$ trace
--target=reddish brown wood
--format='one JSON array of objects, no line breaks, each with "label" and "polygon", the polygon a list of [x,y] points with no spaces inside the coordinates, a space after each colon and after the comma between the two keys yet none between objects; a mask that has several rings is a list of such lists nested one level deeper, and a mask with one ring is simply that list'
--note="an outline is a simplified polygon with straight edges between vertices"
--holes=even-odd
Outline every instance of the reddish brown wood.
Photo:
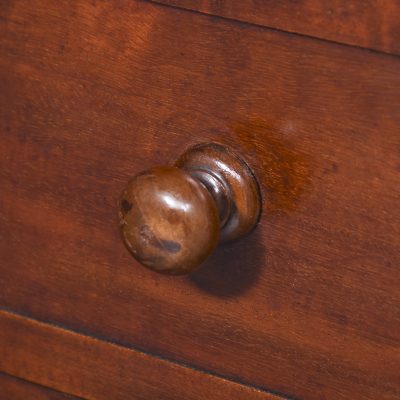
[{"label": "reddish brown wood", "polygon": [[[1,8],[0,49],[0,190],[0,304],[27,314],[215,372],[236,379],[296,397],[310,399],[335,398],[397,399],[400,392],[399,360],[400,170],[400,62],[397,58],[131,0],[89,1],[6,1]],[[123,247],[116,225],[116,207],[121,190],[133,173],[157,165],[172,165],[176,156],[195,143],[217,141],[242,154],[259,178],[264,198],[264,211],[259,227],[248,237],[220,248],[199,273],[185,278],[159,276],[137,265]]]},{"label": "reddish brown wood", "polygon": [[260,217],[261,203],[259,188],[253,173],[248,166],[239,156],[223,146],[213,143],[197,145],[187,150],[172,167],[155,167],[147,171],[140,172],[129,181],[122,193],[119,204],[119,229],[124,243],[133,256],[143,265],[157,272],[172,275],[181,275],[194,271],[210,256],[220,241],[231,241],[244,235],[254,228]]},{"label": "reddish brown wood", "polygon": [[129,349],[108,343],[2,311],[0,311],[0,348],[1,352],[0,369],[16,376],[62,391],[71,393],[89,400],[150,399],[184,399],[193,400],[197,399],[280,400],[280,397],[175,364]]},{"label": "reddish brown wood", "polygon": [[194,145],[183,153],[175,163],[176,166],[186,171],[201,182],[208,189],[215,201],[220,217],[220,242],[224,243],[238,239],[248,234],[256,227],[261,215],[261,195],[259,185],[253,172],[242,156],[234,152],[227,147],[216,143]]},{"label": "reddish brown wood", "polygon": [[219,222],[218,211],[212,196],[201,183],[182,170],[175,167],[156,167],[139,174],[131,179],[122,193],[119,210],[119,225],[123,241],[130,252],[140,263],[154,271],[166,274],[177,275],[188,273],[197,268],[213,251],[218,244],[219,232]]},{"label": "reddish brown wood", "polygon": [[0,398],[6,400],[78,400],[78,398],[43,387],[2,373],[0,373]]},{"label": "reddish brown wood", "polygon": [[157,0],[154,2],[176,6],[205,13],[257,24],[264,26],[352,45],[363,47],[394,54],[400,54],[400,2],[396,0],[373,0],[363,1],[335,0],[331,1],[319,0],[285,1],[263,0],[244,0],[238,1],[228,0]]}]

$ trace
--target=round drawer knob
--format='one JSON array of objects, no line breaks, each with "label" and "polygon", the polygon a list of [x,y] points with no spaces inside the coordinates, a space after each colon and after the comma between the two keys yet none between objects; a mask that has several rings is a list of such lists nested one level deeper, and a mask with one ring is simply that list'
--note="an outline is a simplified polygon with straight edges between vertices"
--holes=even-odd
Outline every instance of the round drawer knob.
[{"label": "round drawer knob", "polygon": [[156,167],[138,174],[131,179],[122,193],[119,206],[119,227],[122,238],[127,248],[140,263],[157,272],[174,275],[186,274],[197,268],[213,251],[218,243],[235,239],[249,232],[257,223],[261,209],[261,199],[258,184],[248,165],[237,155],[223,146],[216,144],[202,144],[191,148],[178,159],[174,166]]}]

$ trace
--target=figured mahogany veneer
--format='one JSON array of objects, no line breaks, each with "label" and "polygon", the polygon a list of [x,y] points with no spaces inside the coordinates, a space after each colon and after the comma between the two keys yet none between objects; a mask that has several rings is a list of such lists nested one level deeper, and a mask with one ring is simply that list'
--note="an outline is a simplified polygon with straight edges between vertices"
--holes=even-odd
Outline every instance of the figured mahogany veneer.
[{"label": "figured mahogany veneer", "polygon": [[[398,399],[400,395],[400,206],[400,58],[394,57],[135,0],[93,1],[8,0],[0,9],[0,305],[19,313],[173,360],[234,380],[301,399]],[[220,246],[198,271],[187,277],[167,277],[140,267],[122,246],[115,218],[120,192],[134,173],[158,165],[172,165],[179,154],[194,144],[218,142],[244,156],[258,178],[263,196],[263,213],[256,230],[234,243]]]}]

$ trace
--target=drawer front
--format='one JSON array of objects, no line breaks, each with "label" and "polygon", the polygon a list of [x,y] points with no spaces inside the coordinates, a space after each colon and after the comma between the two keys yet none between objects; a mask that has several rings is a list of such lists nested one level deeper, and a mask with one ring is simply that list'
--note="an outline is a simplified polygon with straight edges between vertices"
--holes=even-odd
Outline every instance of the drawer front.
[{"label": "drawer front", "polygon": [[[399,350],[400,140],[400,59],[310,39],[133,0],[60,2],[15,0],[6,2],[0,13],[1,140],[0,155],[0,304],[4,308],[168,358],[288,396],[311,399],[332,398],[398,398],[400,393]],[[190,145],[213,140],[233,148],[249,162],[259,179],[263,196],[263,213],[258,228],[246,238],[220,247],[199,271],[187,277],[162,277],[139,266],[122,246],[117,227],[117,204],[120,192],[132,174],[157,165],[169,165]]]}]

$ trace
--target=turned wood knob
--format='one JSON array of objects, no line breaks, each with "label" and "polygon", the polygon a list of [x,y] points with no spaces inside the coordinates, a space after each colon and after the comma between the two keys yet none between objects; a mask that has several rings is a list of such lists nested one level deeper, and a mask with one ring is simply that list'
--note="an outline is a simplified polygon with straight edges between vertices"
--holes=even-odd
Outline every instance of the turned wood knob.
[{"label": "turned wood knob", "polygon": [[197,268],[213,251],[218,243],[235,239],[249,232],[257,223],[261,209],[260,191],[256,180],[248,165],[233,152],[218,144],[202,144],[191,148],[178,159],[174,166],[156,167],[138,174],[130,180],[121,195],[119,206],[119,228],[124,243],[135,259],[145,266],[157,272],[174,275],[186,274]]}]

